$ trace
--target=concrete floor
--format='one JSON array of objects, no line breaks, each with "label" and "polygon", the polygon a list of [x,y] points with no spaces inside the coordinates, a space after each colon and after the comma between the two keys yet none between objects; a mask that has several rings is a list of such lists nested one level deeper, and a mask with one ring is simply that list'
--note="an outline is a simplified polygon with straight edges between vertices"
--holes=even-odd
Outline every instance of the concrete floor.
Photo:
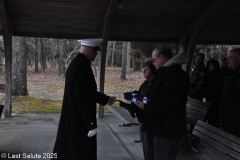
[{"label": "concrete floor", "polygon": [[[45,160],[50,158],[44,158],[42,157],[48,153],[52,153],[55,141],[57,130],[60,114],[39,114],[28,113],[24,114],[15,114],[10,118],[6,118],[2,117],[0,124],[0,159],[43,159]],[[138,126],[126,127],[119,127],[122,123],[119,118],[112,113],[105,113],[105,118],[97,118],[98,122],[98,131],[97,135],[98,141],[98,160],[130,160],[134,159],[139,160],[144,160],[143,156],[141,143],[135,143],[134,140],[139,140]],[[4,157],[12,154],[16,157],[11,156],[7,158]]]}]

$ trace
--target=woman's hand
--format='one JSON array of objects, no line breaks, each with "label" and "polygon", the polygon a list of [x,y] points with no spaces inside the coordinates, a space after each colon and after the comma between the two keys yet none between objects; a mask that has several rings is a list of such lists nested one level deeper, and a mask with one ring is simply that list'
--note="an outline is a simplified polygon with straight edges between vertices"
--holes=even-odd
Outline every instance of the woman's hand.
[{"label": "woman's hand", "polygon": [[134,104],[140,108],[140,109],[144,110],[144,103],[138,100],[134,103]]}]

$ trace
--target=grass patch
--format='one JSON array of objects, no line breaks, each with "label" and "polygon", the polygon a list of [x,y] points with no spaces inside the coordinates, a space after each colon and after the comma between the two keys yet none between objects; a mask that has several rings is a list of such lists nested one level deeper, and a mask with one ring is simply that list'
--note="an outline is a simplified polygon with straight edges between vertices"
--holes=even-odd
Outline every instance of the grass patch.
[{"label": "grass patch", "polygon": [[[12,111],[18,113],[31,113],[59,113],[61,110],[62,104],[62,100],[52,100],[48,99],[38,98],[27,96],[13,96],[12,99]],[[111,106],[119,106],[117,101]],[[105,110],[108,109],[108,105],[105,105],[104,108]]]},{"label": "grass patch", "polygon": [[61,111],[62,101],[63,100],[52,100],[48,99],[38,98],[27,96],[13,96],[12,99],[12,108],[13,112],[24,113],[30,112],[35,113],[52,113],[59,112]]}]

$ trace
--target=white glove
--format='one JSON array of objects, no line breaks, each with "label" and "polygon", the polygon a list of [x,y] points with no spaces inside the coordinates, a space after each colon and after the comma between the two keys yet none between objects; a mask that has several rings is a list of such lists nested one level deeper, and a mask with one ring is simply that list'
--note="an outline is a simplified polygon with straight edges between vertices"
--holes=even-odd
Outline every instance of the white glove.
[{"label": "white glove", "polygon": [[107,105],[111,105],[109,106],[113,105],[116,100],[116,97],[110,97],[107,103]]},{"label": "white glove", "polygon": [[92,137],[92,136],[96,135],[97,131],[97,129],[93,129],[94,130],[90,130],[88,133],[88,137]]}]

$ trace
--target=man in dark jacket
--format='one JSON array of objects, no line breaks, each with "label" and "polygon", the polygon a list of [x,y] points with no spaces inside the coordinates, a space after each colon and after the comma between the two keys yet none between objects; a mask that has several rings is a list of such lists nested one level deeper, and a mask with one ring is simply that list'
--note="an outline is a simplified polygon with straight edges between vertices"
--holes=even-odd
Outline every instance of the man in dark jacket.
[{"label": "man in dark jacket", "polygon": [[96,130],[97,126],[96,115],[96,103],[99,103],[103,105],[107,104],[112,105],[115,99],[97,91],[97,87],[91,66],[91,63],[95,58],[99,49],[99,45],[102,41],[102,39],[88,39],[81,41],[81,46],[80,53],[76,56],[68,67],[66,73],[65,88],[60,120],[57,135],[53,153],[57,153],[57,159],[68,160],[96,160],[97,158]]},{"label": "man in dark jacket", "polygon": [[204,80],[205,80],[207,73],[207,69],[203,62],[204,62],[205,55],[202,53],[197,53],[195,60],[195,64],[196,66],[192,72],[190,78],[190,83],[191,81],[190,88],[189,97],[200,100],[203,100],[203,95],[204,91],[203,89],[203,85],[202,85]]},{"label": "man in dark jacket", "polygon": [[220,121],[224,130],[239,137],[240,137],[240,86],[240,48],[237,48],[230,51],[227,57],[227,62],[229,70],[229,75],[226,79],[223,89],[221,99],[221,108]]},{"label": "man in dark jacket", "polygon": [[190,84],[189,76],[186,72],[182,70],[181,66],[178,62],[174,61],[169,61],[172,57],[172,52],[168,48],[164,47],[159,47],[153,50],[152,57],[154,60],[154,64],[157,70],[156,79],[149,90],[146,96],[152,101],[148,104],[144,104],[138,100],[135,104],[140,108],[144,110],[145,116],[143,126],[143,130],[153,137],[152,144],[148,144],[153,146],[153,150],[151,154],[153,154],[154,160],[158,160],[162,159],[167,160],[171,160],[175,159],[177,153],[177,149],[178,143],[180,137],[186,135],[186,105],[187,97],[189,92]]}]

